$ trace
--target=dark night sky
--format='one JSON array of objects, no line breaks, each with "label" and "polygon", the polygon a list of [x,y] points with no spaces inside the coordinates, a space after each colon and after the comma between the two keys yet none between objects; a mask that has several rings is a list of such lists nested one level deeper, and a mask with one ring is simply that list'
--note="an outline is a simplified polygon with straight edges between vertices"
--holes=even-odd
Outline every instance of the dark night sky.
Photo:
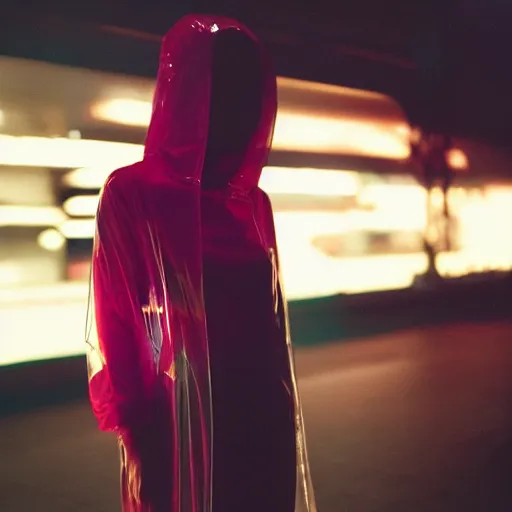
[{"label": "dark night sky", "polygon": [[[404,105],[412,121],[440,130],[487,139],[506,146],[511,141],[507,123],[512,116],[512,67],[508,64],[511,45],[512,3],[507,0],[421,0],[414,2],[407,0],[353,0],[305,2],[291,0],[247,2],[229,0],[173,2],[166,4],[152,0],[144,2],[100,2],[96,0],[80,3],[49,0],[43,6],[34,0],[2,0],[3,5],[11,4],[0,23],[0,53],[39,57],[46,40],[54,42],[43,57],[67,62],[75,60],[83,65],[149,75],[153,74],[153,55],[158,42],[145,41],[136,36],[123,36],[123,41],[116,41],[101,28],[107,25],[134,29],[157,36],[161,35],[184,13],[197,11],[218,13],[237,17],[254,29],[267,43],[274,55],[278,73],[376,90],[392,95]],[[91,53],[87,62],[80,62],[81,54]]]}]

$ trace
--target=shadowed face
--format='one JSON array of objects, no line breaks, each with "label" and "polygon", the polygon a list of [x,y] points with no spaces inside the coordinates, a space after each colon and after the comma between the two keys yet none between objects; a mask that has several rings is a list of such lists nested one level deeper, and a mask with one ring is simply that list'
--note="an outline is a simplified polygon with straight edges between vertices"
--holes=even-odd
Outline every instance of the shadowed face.
[{"label": "shadowed face", "polygon": [[209,124],[209,134],[203,178],[203,187],[224,187],[238,169],[231,166],[223,167],[216,164],[227,157],[236,160],[242,158],[254,132],[257,128],[261,117],[262,99],[262,78],[258,48],[248,36],[234,29],[230,29],[222,32],[218,35],[214,45]]}]

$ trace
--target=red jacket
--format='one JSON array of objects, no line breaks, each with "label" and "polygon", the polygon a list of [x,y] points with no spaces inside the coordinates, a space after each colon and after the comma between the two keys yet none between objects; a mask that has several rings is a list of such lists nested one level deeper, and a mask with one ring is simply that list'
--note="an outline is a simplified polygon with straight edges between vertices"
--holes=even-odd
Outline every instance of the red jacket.
[{"label": "red jacket", "polygon": [[[178,512],[292,512],[296,510],[315,511],[287,323],[286,307],[280,284],[272,210],[267,195],[257,187],[260,174],[269,153],[276,111],[276,80],[266,54],[252,33],[235,21],[218,17],[187,16],[171,29],[163,39],[151,122],[148,130],[143,161],[113,172],[103,189],[99,206],[92,270],[92,290],[88,333],[91,403],[101,429],[118,433],[121,449],[123,511]],[[228,69],[238,48],[219,43],[229,31],[249,42],[253,50],[247,73],[238,76],[237,63]],[[246,87],[243,81],[257,69],[258,97],[255,105],[243,104]],[[242,89],[237,109],[229,106],[236,98],[238,89],[228,90],[239,77]],[[246,118],[258,121],[246,131],[250,136],[241,144]]]}]

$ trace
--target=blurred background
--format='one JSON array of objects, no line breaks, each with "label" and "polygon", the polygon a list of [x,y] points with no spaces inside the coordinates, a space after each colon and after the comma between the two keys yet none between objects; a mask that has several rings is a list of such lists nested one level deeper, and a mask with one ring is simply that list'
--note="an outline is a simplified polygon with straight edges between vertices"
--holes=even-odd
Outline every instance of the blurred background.
[{"label": "blurred background", "polygon": [[[509,380],[510,292],[512,261],[512,154],[510,150],[511,74],[507,61],[512,6],[497,0],[453,1],[414,5],[402,0],[319,3],[314,13],[289,2],[259,2],[257,9],[222,0],[204,4],[166,6],[152,1],[136,7],[90,2],[72,6],[50,2],[40,6],[24,0],[6,7],[0,25],[0,387],[3,439],[10,439],[15,466],[0,468],[0,486],[12,489],[0,497],[2,511],[34,510],[32,502],[16,493],[25,470],[40,482],[44,464],[49,510],[115,510],[116,485],[95,501],[87,490],[76,487],[57,499],[60,478],[74,463],[62,455],[55,467],[47,462],[60,428],[81,428],[91,446],[102,446],[85,406],[84,331],[94,220],[99,191],[110,171],[140,159],[150,113],[161,35],[185,13],[203,11],[233,16],[249,25],[267,44],[277,68],[279,104],[273,149],[260,183],[272,201],[308,427],[320,510],[463,510],[511,511],[512,494],[500,478],[511,459],[492,459],[494,453],[510,454]],[[115,472],[115,457],[92,448],[94,470]],[[26,440],[42,428],[46,433],[36,442],[49,451],[37,454]],[[473,478],[480,482],[480,499],[471,493]],[[475,467],[468,477],[461,468]],[[62,405],[64,397],[79,403]],[[396,483],[401,474],[410,484]],[[483,435],[477,443],[469,432]],[[337,411],[328,419],[326,409]]]}]

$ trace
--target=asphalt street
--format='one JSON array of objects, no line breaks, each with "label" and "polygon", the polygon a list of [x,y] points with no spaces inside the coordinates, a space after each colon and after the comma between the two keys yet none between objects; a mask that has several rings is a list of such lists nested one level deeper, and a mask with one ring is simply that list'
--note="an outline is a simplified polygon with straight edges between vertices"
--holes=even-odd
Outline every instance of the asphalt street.
[{"label": "asphalt street", "polygon": [[[297,353],[297,366],[308,434],[308,443],[319,512],[378,512],[511,512],[512,503],[512,323],[461,323],[456,325],[411,329],[346,343],[333,343],[319,347],[300,349]],[[0,419],[0,511],[5,512],[114,512],[119,510],[117,449],[115,439],[97,431],[87,403],[82,401],[12,414]]]}]

